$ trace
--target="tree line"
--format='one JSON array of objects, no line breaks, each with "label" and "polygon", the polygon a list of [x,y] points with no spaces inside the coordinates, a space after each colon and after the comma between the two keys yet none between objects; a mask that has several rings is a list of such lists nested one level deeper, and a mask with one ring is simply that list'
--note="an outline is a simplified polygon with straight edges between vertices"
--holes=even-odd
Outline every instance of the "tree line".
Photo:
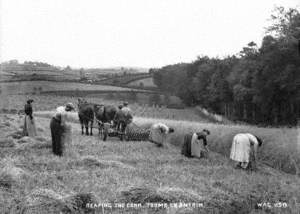
[{"label": "tree line", "polygon": [[238,120],[256,124],[277,125],[295,125],[300,115],[300,12],[296,9],[286,9],[282,7],[276,7],[271,17],[272,24],[266,28],[266,32],[259,47],[252,41],[237,54],[223,58],[210,58],[206,56],[201,56],[191,63],[181,63],[150,70],[153,75],[154,82],[162,91],[179,96],[183,100],[185,104],[191,106],[200,105],[213,112],[224,115],[233,120]]}]

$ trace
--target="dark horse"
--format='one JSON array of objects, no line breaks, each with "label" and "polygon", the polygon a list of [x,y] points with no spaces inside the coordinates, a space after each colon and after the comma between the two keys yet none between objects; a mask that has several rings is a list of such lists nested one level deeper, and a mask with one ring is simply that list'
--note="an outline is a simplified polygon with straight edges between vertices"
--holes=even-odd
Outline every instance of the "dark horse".
[{"label": "dark horse", "polygon": [[84,128],[85,126],[86,134],[87,135],[89,135],[89,130],[88,132],[89,123],[90,125],[90,135],[94,135],[93,134],[92,131],[94,119],[94,104],[89,103],[83,99],[78,98],[78,112],[79,120],[81,125],[82,133],[83,136],[84,132]]},{"label": "dark horse", "polygon": [[94,108],[95,116],[99,126],[99,132],[100,134],[100,130],[104,123],[111,123],[113,120],[117,111],[116,107],[109,105],[103,106],[105,105],[94,105]]},{"label": "dark horse", "polygon": [[111,123],[113,120],[117,111],[116,107],[115,107],[111,105],[99,105],[95,104],[94,107],[95,116],[98,122],[107,123]]}]

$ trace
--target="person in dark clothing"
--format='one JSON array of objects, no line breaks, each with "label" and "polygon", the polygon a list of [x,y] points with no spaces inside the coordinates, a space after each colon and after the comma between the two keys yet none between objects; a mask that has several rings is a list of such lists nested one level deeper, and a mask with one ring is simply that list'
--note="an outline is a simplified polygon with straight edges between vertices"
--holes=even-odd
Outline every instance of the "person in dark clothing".
[{"label": "person in dark clothing", "polygon": [[192,157],[191,154],[191,141],[194,133],[189,133],[185,135],[184,138],[184,142],[182,146],[181,153],[183,155],[190,158]]},{"label": "person in dark clothing", "polygon": [[[207,157],[208,155],[207,139],[206,138],[210,133],[207,129],[203,129],[203,132],[191,133],[186,134],[184,138],[184,142],[182,146],[181,153],[181,154],[186,156],[187,157],[194,157],[198,158]],[[202,142],[199,141],[203,140],[202,141]]]},{"label": "person in dark clothing", "polygon": [[66,122],[68,116],[68,112],[75,110],[75,109],[72,103],[69,103],[65,105],[67,106],[61,106],[56,109],[56,112],[52,118],[50,124],[52,143],[52,149],[54,154],[60,156],[62,156],[64,151],[65,145],[66,142],[71,140],[71,127]]},{"label": "person in dark clothing", "polygon": [[30,104],[34,101],[31,99],[29,99],[25,105],[24,109],[25,113],[24,123],[23,130],[23,135],[26,136],[33,137],[37,135],[35,123],[33,116],[33,111],[32,104]]},{"label": "person in dark clothing", "polygon": [[127,125],[131,123],[133,118],[131,112],[129,111],[124,111],[122,104],[121,106],[120,104],[119,109],[115,115],[114,120],[114,124],[115,122],[118,131],[122,133],[124,133],[125,129],[126,129]]},{"label": "person in dark clothing", "polygon": [[52,150],[55,155],[62,156],[63,152],[63,149],[61,145],[61,138],[62,134],[64,131],[64,126],[61,125],[61,119],[58,117],[54,117],[51,119],[50,126],[51,131],[52,145]]},{"label": "person in dark clothing", "polygon": [[25,105],[24,110],[25,110],[25,114],[29,116],[31,120],[33,118],[32,113],[33,113],[32,104],[30,104],[34,101],[31,99],[29,99]]},{"label": "person in dark clothing", "polygon": [[120,105],[118,106],[118,110],[115,115],[113,120],[114,122],[114,124],[117,129],[118,132],[120,129],[121,124],[122,122],[125,123],[125,115],[123,111],[122,112],[122,107],[124,106]]}]

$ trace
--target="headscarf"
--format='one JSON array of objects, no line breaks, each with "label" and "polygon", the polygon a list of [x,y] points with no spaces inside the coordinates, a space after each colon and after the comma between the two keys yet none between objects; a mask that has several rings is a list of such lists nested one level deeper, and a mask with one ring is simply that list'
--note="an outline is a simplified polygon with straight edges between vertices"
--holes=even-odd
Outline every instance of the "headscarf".
[{"label": "headscarf", "polygon": [[27,102],[27,104],[29,104],[35,101],[32,99],[28,99]]},{"label": "headscarf", "polygon": [[75,110],[75,108],[73,104],[71,103],[67,103],[66,106],[66,111],[68,108],[69,111],[74,110]]}]

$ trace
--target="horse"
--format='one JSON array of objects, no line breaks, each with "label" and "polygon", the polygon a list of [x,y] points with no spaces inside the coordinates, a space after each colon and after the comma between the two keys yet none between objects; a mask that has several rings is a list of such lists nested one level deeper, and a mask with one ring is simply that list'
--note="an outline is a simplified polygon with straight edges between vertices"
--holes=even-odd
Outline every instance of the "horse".
[{"label": "horse", "polygon": [[99,127],[99,132],[100,134],[100,129],[103,124],[106,123],[111,123],[113,121],[117,111],[117,108],[111,105],[96,105],[98,104],[94,105],[94,109],[95,117],[98,123]]},{"label": "horse", "polygon": [[89,130],[88,132],[89,123],[90,125],[90,135],[93,135],[92,131],[94,119],[94,104],[88,103],[86,100],[78,98],[78,114],[79,120],[81,125],[82,135],[84,134],[84,126],[85,128],[85,134],[88,135],[89,135]]}]

